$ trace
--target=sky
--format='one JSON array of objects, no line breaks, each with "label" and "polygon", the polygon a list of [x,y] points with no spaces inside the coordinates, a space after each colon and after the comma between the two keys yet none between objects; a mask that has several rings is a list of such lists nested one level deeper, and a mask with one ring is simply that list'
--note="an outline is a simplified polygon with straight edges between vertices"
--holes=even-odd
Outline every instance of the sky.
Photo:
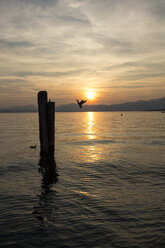
[{"label": "sky", "polygon": [[72,103],[77,99],[85,99],[87,91],[92,91],[95,95],[95,99],[87,101],[90,104],[111,104],[165,97],[165,0],[0,0],[0,107],[6,107],[14,105],[22,105],[37,104],[37,94],[39,90],[47,90],[50,99],[55,101],[57,105]]}]

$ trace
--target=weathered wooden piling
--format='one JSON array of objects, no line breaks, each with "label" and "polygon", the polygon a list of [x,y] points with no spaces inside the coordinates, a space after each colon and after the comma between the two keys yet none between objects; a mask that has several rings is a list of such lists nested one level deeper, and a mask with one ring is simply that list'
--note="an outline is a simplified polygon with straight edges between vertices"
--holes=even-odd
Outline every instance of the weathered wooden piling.
[{"label": "weathered wooden piling", "polygon": [[54,155],[54,146],[55,132],[54,130],[55,126],[55,103],[50,101],[47,104],[47,117],[48,133],[48,141],[49,153],[53,155]]},{"label": "weathered wooden piling", "polygon": [[47,92],[45,91],[40,91],[38,94],[38,103],[39,121],[39,127],[40,145],[40,154],[43,155],[49,155],[54,156],[54,135],[55,111],[55,103],[50,101],[50,99],[48,103],[47,98]]}]

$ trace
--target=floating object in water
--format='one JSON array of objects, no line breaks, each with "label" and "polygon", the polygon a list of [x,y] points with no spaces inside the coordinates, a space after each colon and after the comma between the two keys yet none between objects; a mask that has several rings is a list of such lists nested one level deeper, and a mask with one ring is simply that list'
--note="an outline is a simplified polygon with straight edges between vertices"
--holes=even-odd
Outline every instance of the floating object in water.
[{"label": "floating object in water", "polygon": [[86,102],[88,101],[86,100],[80,100],[82,101],[76,100],[80,108],[82,108],[82,105]]},{"label": "floating object in water", "polygon": [[36,149],[37,147],[37,145],[33,145],[35,146],[30,146],[30,149]]}]

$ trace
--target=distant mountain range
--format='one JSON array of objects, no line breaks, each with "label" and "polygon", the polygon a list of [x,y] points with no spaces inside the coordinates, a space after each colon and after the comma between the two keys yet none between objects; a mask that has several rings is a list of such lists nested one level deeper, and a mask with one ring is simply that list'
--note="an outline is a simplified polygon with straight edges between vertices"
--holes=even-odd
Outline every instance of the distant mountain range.
[{"label": "distant mountain range", "polygon": [[1,114],[2,112],[5,113],[21,113],[26,112],[24,113],[29,112],[37,112],[38,110],[38,108],[36,106],[32,105],[29,105],[25,106],[12,106],[8,108],[6,108],[0,109]]},{"label": "distant mountain range", "polygon": [[[155,99],[144,101],[128,102],[120,104],[106,105],[90,105],[84,104],[82,109],[80,109],[78,105],[73,103],[65,105],[61,105],[56,107],[56,112],[87,112],[91,111],[95,112],[104,111],[165,111],[165,98],[161,98],[159,99]],[[0,109],[1,114],[2,113],[12,113],[31,112],[37,112],[38,110],[37,106],[32,105],[28,105],[26,106],[14,106],[7,108]]]}]

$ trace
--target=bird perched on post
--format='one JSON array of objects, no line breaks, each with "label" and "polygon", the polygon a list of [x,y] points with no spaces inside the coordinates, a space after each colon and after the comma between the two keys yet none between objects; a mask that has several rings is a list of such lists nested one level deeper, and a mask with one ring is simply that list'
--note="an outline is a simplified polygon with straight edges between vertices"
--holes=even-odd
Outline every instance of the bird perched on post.
[{"label": "bird perched on post", "polygon": [[76,100],[80,108],[82,108],[82,105],[86,102],[88,101],[86,100],[80,100],[82,101]]},{"label": "bird perched on post", "polygon": [[37,145],[34,145],[30,146],[30,149],[36,149],[37,147]]}]

